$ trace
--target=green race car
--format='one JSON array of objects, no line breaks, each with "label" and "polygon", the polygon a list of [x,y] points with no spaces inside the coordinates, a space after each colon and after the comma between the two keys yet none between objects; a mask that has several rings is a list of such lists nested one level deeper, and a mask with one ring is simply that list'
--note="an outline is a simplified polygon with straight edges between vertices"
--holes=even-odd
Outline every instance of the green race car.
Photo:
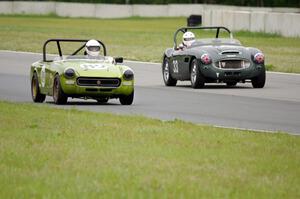
[{"label": "green race car", "polygon": [[[44,102],[46,96],[53,96],[54,102],[56,104],[66,104],[68,97],[75,98],[94,99],[101,103],[105,103],[112,98],[118,98],[122,105],[130,105],[133,103],[134,95],[134,71],[127,66],[116,64],[124,62],[122,57],[115,58],[106,56],[106,47],[101,41],[93,40],[99,46],[86,46],[92,40],[64,39],[49,39],[44,43],[43,50],[43,59],[32,64],[30,72],[32,98],[34,102]],[[76,43],[81,44],[79,48],[69,55],[63,55],[62,52],[61,44],[72,44]],[[46,51],[48,44],[55,44],[57,47],[59,56],[47,55]],[[103,50],[103,55],[99,54],[101,47]],[[54,59],[49,59],[50,57]]]}]

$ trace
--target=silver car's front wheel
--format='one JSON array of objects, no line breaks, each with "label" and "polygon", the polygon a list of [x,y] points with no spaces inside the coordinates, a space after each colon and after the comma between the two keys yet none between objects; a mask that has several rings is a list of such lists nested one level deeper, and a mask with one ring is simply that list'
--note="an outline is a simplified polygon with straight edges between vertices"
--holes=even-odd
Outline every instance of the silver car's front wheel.
[{"label": "silver car's front wheel", "polygon": [[192,66],[191,75],[191,83],[194,84],[195,84],[195,83],[197,79],[197,66],[195,61]]},{"label": "silver car's front wheel", "polygon": [[169,76],[169,66],[168,62],[166,62],[164,68],[163,75],[165,83],[167,80],[168,82]]},{"label": "silver car's front wheel", "polygon": [[201,73],[200,70],[199,66],[196,59],[194,59],[191,63],[190,75],[191,83],[192,88],[200,88],[204,87],[205,83],[205,79]]},{"label": "silver car's front wheel", "polygon": [[163,79],[166,86],[176,86],[177,80],[173,78],[171,74],[170,73],[170,68],[169,61],[167,57],[165,57],[163,61],[162,68]]}]

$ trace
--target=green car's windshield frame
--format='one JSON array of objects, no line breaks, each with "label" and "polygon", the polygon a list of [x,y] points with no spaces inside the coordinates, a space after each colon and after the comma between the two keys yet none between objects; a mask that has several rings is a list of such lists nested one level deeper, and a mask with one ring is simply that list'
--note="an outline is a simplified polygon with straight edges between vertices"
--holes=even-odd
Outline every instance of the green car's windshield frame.
[{"label": "green car's windshield frame", "polygon": [[230,37],[230,39],[234,39],[233,38],[232,32],[227,28],[222,26],[215,26],[203,27],[199,27],[195,26],[197,27],[183,27],[178,29],[174,34],[174,49],[178,48],[177,47],[177,36],[179,32],[185,33],[186,32],[189,30],[201,29],[204,30],[206,29],[207,30],[215,29],[216,30],[216,34],[215,38],[219,38],[219,34],[221,29],[222,29],[229,33]]},{"label": "green car's windshield frame", "polygon": [[[89,40],[81,39],[49,39],[44,43],[43,48],[43,61],[46,62],[50,62],[54,60],[48,60],[47,57],[47,51],[46,53],[47,45],[51,42],[56,42],[59,56],[62,57],[63,55],[61,48],[60,42],[73,42],[84,43],[79,48],[72,53],[71,52],[71,56],[73,56],[77,54],[79,52],[84,48],[86,44]],[[103,55],[105,56],[107,55],[106,48],[103,42],[96,40],[99,42],[103,49]]]}]

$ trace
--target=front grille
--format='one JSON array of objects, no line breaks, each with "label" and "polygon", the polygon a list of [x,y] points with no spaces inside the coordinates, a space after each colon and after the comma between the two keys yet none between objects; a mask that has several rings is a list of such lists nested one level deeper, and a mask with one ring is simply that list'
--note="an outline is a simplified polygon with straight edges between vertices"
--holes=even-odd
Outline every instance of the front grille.
[{"label": "front grille", "polygon": [[119,87],[121,82],[119,78],[94,78],[84,77],[80,77],[78,78],[77,79],[77,85],[82,86],[89,86],[106,87],[114,88]]},{"label": "front grille", "polygon": [[88,92],[99,92],[97,91],[104,92],[110,92],[114,89],[110,88],[99,88],[101,89],[93,88],[86,88],[85,90]]},{"label": "front grille", "polygon": [[227,76],[240,76],[241,73],[239,72],[225,72],[224,75]]},{"label": "front grille", "polygon": [[218,62],[217,61],[215,65],[219,68],[222,69],[241,69],[248,68],[250,66],[250,62],[249,61],[241,60],[222,60]]}]

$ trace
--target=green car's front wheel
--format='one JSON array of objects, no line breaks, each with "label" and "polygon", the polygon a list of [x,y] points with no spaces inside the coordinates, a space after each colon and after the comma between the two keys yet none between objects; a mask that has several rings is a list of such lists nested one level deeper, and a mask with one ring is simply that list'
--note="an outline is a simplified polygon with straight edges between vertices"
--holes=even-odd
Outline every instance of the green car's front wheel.
[{"label": "green car's front wheel", "polygon": [[55,104],[66,104],[67,102],[67,98],[68,98],[64,93],[61,87],[60,80],[60,78],[58,74],[56,74],[54,79],[53,86],[53,99]]},{"label": "green car's front wheel", "polygon": [[32,98],[34,102],[40,103],[44,102],[44,101],[46,97],[46,95],[41,93],[40,91],[38,79],[36,72],[34,72],[33,75],[31,83],[31,90]]},{"label": "green car's front wheel", "polygon": [[126,95],[121,96],[120,95],[119,100],[122,105],[131,105],[133,103],[134,95],[134,90],[131,94],[126,96]]}]

